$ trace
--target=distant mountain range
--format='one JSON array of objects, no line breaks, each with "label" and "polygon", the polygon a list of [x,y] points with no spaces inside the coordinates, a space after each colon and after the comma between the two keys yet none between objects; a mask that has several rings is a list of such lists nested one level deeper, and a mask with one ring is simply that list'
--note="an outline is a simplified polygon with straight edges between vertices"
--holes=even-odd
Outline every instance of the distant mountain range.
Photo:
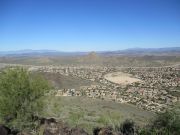
[{"label": "distant mountain range", "polygon": [[180,47],[170,47],[168,48],[132,48],[123,50],[113,51],[102,52],[103,54],[108,55],[180,55]]},{"label": "distant mountain range", "polygon": [[11,51],[0,51],[0,56],[69,56],[80,55],[84,55],[89,53],[87,52],[66,52],[54,50],[34,50],[29,49],[25,50]]},{"label": "distant mountain range", "polygon": [[[171,47],[167,48],[132,48],[123,50],[111,51],[99,51],[95,52],[96,54],[103,55],[109,55],[107,56],[116,55],[150,55],[180,55],[180,47]],[[20,50],[16,51],[0,51],[0,56],[81,56],[89,54],[91,52],[65,52],[53,50]]]}]

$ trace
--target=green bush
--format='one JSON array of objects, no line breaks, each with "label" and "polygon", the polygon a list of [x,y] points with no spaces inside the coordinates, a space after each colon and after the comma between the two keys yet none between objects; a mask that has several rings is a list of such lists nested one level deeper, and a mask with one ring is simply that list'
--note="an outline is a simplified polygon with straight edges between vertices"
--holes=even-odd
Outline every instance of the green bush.
[{"label": "green bush", "polygon": [[179,135],[180,133],[180,105],[176,105],[173,109],[168,110],[164,113],[158,115],[157,119],[153,122],[152,127],[152,128],[161,132],[166,132],[164,133],[175,135]]},{"label": "green bush", "polygon": [[180,135],[180,105],[179,103],[172,108],[173,109],[168,109],[167,111],[163,113],[159,113],[155,119],[156,120],[154,120],[145,128],[141,130],[140,134],[143,135]]},{"label": "green bush", "polygon": [[18,128],[24,128],[32,126],[32,124],[34,124],[32,117],[34,115],[38,115],[43,109],[43,103],[42,98],[45,92],[46,94],[50,88],[50,87],[47,81],[42,78],[41,76],[34,74],[33,74],[22,68],[16,67],[18,68],[13,68],[4,70],[0,75],[0,117],[4,122],[10,126],[14,126]]}]

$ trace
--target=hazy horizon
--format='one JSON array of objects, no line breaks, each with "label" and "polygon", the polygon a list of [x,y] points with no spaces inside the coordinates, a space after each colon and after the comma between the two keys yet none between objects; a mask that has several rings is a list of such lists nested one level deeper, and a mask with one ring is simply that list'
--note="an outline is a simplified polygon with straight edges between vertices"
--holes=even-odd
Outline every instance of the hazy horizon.
[{"label": "hazy horizon", "polygon": [[26,51],[43,51],[58,52],[66,52],[64,53],[68,52],[66,53],[77,52],[99,52],[114,51],[123,51],[127,50],[140,49],[148,49],[146,50],[151,49],[166,49],[170,48],[168,49],[173,48],[180,48],[180,47],[176,46],[172,46],[174,47],[160,47],[154,48],[156,47],[153,48],[149,47],[145,48],[141,47],[127,48],[123,49],[109,50],[103,50],[99,51],[95,50],[81,51],[67,51],[61,50],[49,49],[43,48],[45,49],[27,49],[15,50],[11,50],[3,51],[5,50],[0,50],[0,52],[11,52]]}]

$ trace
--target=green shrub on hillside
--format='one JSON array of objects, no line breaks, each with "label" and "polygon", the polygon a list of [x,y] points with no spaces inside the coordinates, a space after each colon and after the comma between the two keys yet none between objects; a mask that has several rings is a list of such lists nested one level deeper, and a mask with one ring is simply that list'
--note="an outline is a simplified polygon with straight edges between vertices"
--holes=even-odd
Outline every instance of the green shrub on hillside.
[{"label": "green shrub on hillside", "polygon": [[0,117],[4,122],[4,123],[9,125],[12,126],[12,125],[18,128],[24,128],[32,126],[31,124],[34,124],[32,117],[33,115],[37,115],[42,111],[43,107],[43,103],[41,99],[41,98],[44,94],[46,92],[50,89],[48,82],[45,80],[40,76],[33,74],[22,68],[13,68],[4,70],[0,75]]},{"label": "green shrub on hillside", "polygon": [[167,111],[163,113],[159,113],[154,121],[152,121],[152,123],[145,128],[139,133],[142,135],[179,135],[180,133],[180,105],[179,103],[176,105],[171,109],[168,109]]}]

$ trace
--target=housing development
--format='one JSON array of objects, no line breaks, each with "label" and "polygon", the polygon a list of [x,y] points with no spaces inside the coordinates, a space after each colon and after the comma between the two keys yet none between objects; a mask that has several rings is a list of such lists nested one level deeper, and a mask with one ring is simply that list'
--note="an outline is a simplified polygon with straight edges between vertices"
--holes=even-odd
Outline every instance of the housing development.
[{"label": "housing development", "polygon": [[[140,108],[156,112],[161,112],[175,103],[180,100],[180,92],[179,94],[180,86],[180,65],[169,66],[165,67],[128,67],[130,68],[114,67],[87,66],[44,66],[32,66],[28,65],[24,67],[26,67],[31,71],[36,72],[53,73],[62,75],[67,76],[74,76],[83,79],[98,83],[97,84],[85,85],[80,86],[78,89],[72,87],[68,89],[66,88],[55,88],[52,93],[56,96],[85,96],[91,98],[96,98],[104,100],[107,100],[119,103],[128,103],[133,104]],[[12,67],[16,65],[11,64]]]}]

